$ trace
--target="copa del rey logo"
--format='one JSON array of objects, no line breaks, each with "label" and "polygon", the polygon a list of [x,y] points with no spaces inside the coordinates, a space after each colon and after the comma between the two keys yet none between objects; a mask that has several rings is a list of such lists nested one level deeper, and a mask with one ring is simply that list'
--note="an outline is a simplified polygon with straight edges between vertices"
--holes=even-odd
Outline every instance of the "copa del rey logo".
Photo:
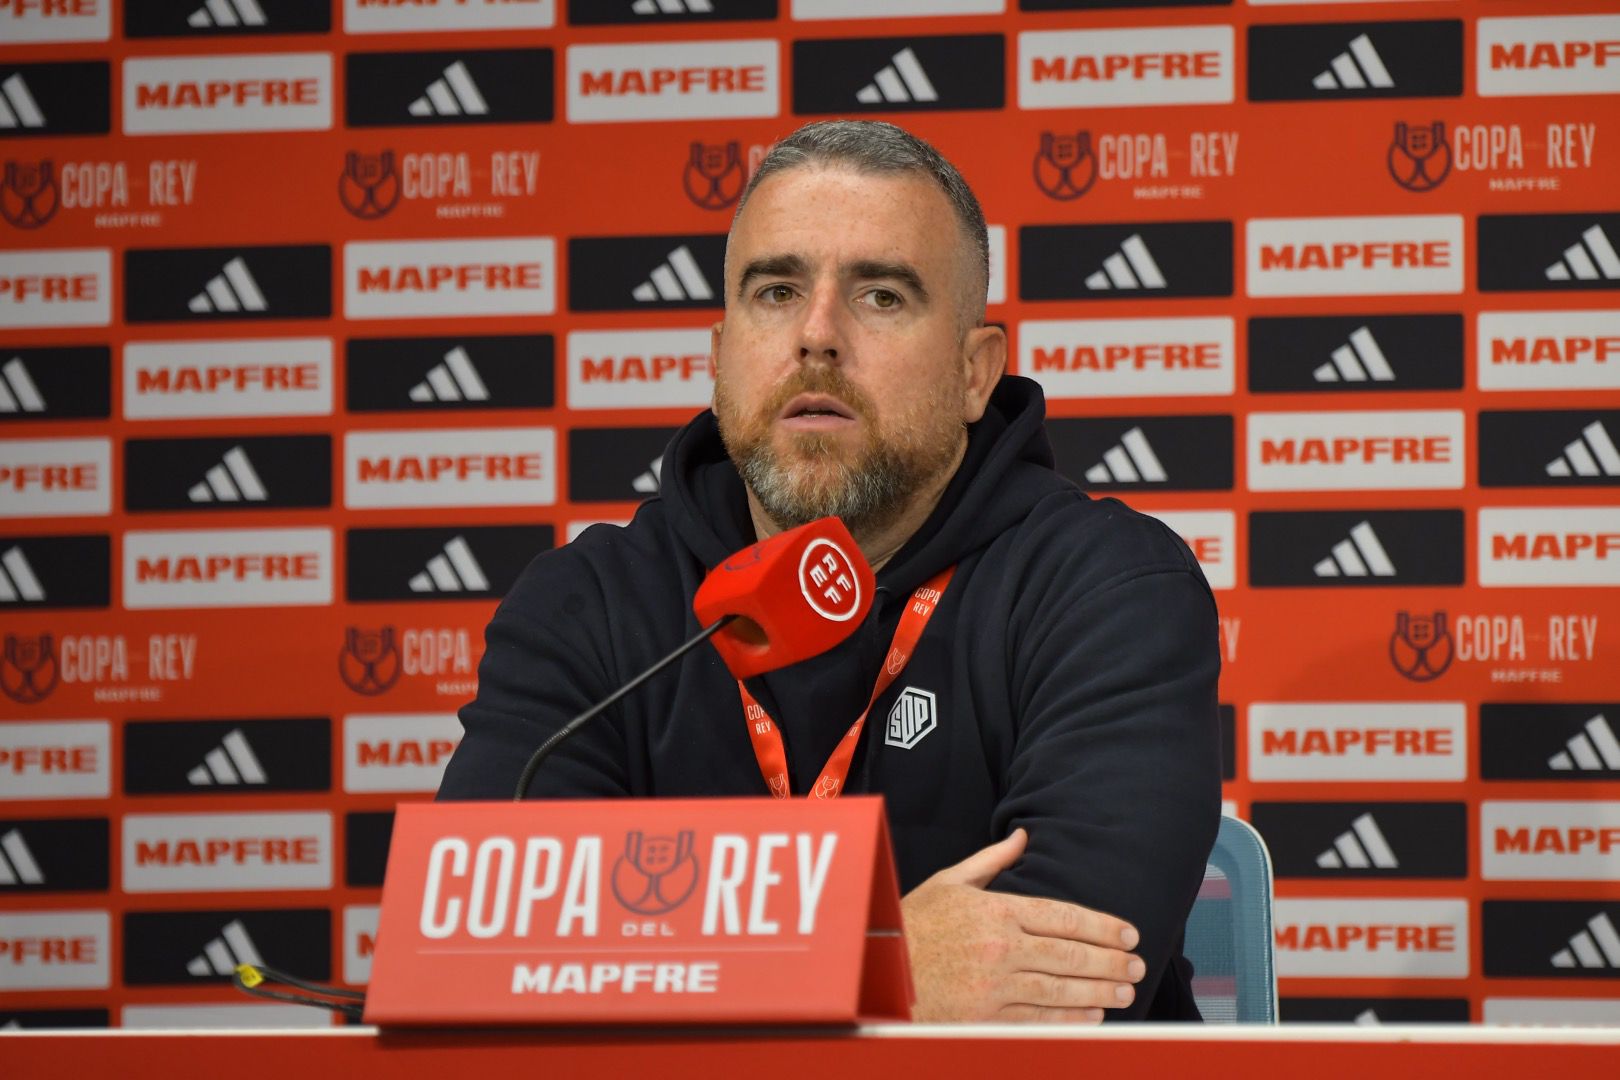
[{"label": "copa del rey logo", "polygon": [[780,73],[779,44],[773,40],[737,40],[568,46],[566,55],[568,120],[573,123],[775,117],[780,113]]},{"label": "copa del rey logo", "polygon": [[1018,34],[1019,105],[1026,109],[1061,109],[1094,106],[1114,107],[1177,104],[1229,103],[1234,100],[1234,32],[1232,26],[1186,26],[1073,31],[1031,31]]},{"label": "copa del rey logo", "polygon": [[659,329],[614,331],[576,331],[568,334],[568,404],[575,409],[706,407],[713,396],[714,376],[709,354],[711,333],[706,329]]},{"label": "copa del rey logo", "polygon": [[124,817],[122,846],[123,890],[130,893],[282,889],[323,889],[332,885],[332,815],[328,812],[273,813],[135,814]]},{"label": "copa del rey logo", "polygon": [[329,130],[332,125],[333,99],[332,56],[328,53],[280,53],[200,57],[152,57],[127,59],[123,66],[123,121],[125,134],[212,133],[255,131]]},{"label": "copa del rey logo", "polygon": [[354,319],[520,315],[549,315],[555,312],[556,276],[556,243],[552,237],[520,237],[479,240],[352,242],[344,246],[345,315]]},{"label": "copa del rey logo", "polygon": [[1252,219],[1247,224],[1247,295],[1255,297],[1415,294],[1456,294],[1462,292],[1464,268],[1463,216],[1459,215],[1412,215],[1383,217]]}]

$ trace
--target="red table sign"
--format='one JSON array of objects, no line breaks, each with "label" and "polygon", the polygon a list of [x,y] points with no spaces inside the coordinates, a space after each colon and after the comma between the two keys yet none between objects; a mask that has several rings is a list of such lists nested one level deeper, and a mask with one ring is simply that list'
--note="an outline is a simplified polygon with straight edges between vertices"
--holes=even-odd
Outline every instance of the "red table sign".
[{"label": "red table sign", "polygon": [[401,804],[395,820],[365,1013],[365,1021],[384,1025],[646,1023],[852,1023],[859,1019],[907,1019],[913,998],[892,851],[879,797],[846,797],[835,801],[755,799],[549,801],[517,803]]}]

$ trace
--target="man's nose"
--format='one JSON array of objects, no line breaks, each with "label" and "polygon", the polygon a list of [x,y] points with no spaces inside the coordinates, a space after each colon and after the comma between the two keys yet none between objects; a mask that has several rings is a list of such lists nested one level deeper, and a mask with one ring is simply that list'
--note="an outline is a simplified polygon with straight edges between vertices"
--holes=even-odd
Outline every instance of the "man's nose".
[{"label": "man's nose", "polygon": [[825,362],[835,362],[848,350],[844,339],[846,314],[838,289],[830,284],[814,286],[807,302],[799,330],[799,357],[801,361],[819,360]]}]

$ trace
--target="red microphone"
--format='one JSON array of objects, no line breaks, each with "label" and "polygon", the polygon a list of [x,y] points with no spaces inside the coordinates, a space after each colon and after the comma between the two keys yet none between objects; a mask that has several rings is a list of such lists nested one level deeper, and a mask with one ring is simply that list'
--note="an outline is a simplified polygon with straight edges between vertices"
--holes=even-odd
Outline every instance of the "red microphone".
[{"label": "red microphone", "polygon": [[802,661],[833,648],[853,633],[870,610],[875,588],[874,574],[840,518],[825,517],[761,541],[731,556],[709,574],[695,594],[693,609],[700,623],[706,626],[728,616],[736,617],[710,638],[733,676],[742,679]]}]

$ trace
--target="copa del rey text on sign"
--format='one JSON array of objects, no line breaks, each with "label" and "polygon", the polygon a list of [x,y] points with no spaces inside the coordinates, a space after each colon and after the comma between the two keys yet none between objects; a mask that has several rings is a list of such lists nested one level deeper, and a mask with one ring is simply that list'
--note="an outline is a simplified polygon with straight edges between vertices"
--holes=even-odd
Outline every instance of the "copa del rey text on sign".
[{"label": "copa del rey text on sign", "polygon": [[906,1015],[910,994],[892,858],[879,799],[853,798],[832,802],[738,799],[403,805],[398,811],[379,924],[366,1018],[377,1023],[486,1023],[852,1021],[858,1016]]}]

